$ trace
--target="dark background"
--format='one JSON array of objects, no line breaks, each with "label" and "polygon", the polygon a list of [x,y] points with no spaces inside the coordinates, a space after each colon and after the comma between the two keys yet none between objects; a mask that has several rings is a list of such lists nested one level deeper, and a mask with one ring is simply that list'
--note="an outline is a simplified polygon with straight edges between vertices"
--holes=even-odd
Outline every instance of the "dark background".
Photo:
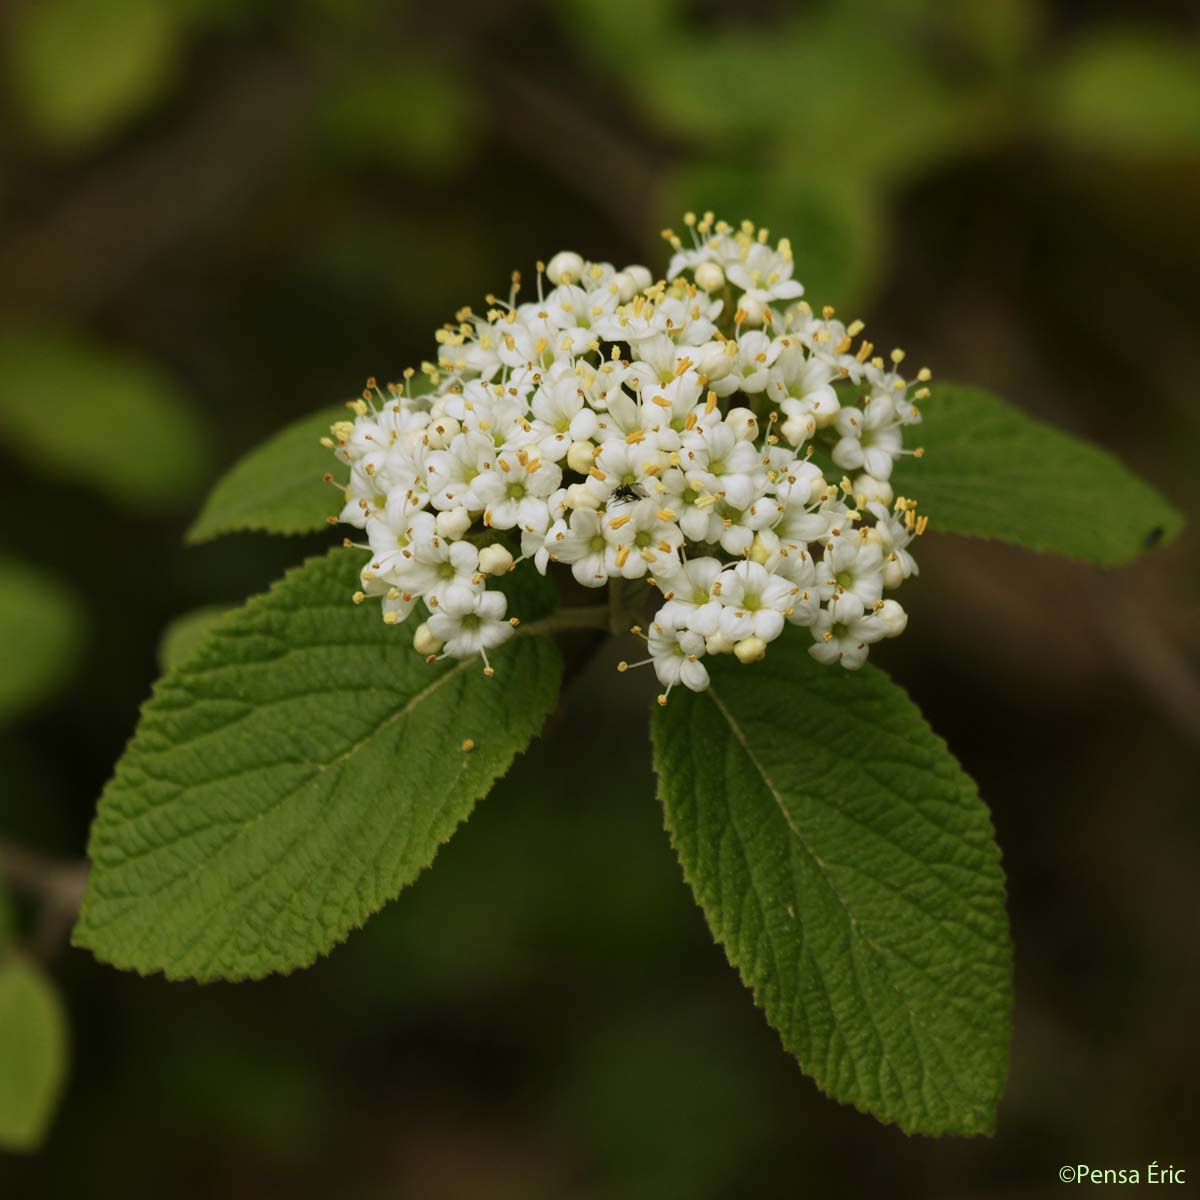
[{"label": "dark background", "polygon": [[[878,340],[1108,447],[1195,514],[1200,240],[1200,17],[1193,3],[881,0],[805,4],[582,0],[558,4],[395,5],[376,0],[9,0],[0,10],[0,505],[0,553],[56,578],[70,620],[59,690],[0,732],[0,838],[70,860],[82,856],[92,808],[156,675],[158,638],[172,619],[200,605],[237,601],[328,540],[235,539],[184,550],[180,535],[218,471],[285,422],[433,355],[434,327],[564,245],[601,260],[666,262],[656,231],[688,206],[756,220],[791,238],[809,297],[862,314]],[[51,959],[73,1023],[74,1063],[60,1116],[38,1156],[0,1158],[0,1196],[554,1198],[577,1200],[822,1196],[1024,1197],[1056,1194],[1061,1163],[1122,1167],[1175,1162],[1200,1183],[1195,1115],[1200,1060],[1196,778],[1200,719],[1196,538],[1190,534],[1119,573],[958,538],[924,538],[908,634],[877,657],[913,693],[991,803],[1008,873],[1017,969],[1012,1072],[994,1140],[914,1140],[824,1098],[784,1053],[708,935],[663,834],[649,767],[644,690],[612,673],[615,647],[572,682],[546,732],[416,885],[327,961],[288,980],[205,988],[123,976],[64,946]],[[0,671],[16,670],[23,647],[0,643]]]}]

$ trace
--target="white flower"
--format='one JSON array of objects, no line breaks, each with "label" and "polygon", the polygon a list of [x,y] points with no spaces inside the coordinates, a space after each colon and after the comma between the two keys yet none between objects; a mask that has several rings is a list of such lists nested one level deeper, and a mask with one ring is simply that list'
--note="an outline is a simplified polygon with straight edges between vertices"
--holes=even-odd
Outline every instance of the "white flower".
[{"label": "white flower", "polygon": [[779,636],[800,590],[797,585],[782,577],[773,575],[763,566],[752,561],[745,561],[722,573],[714,589],[719,596],[723,607],[719,615],[719,631],[724,638],[734,642],[753,637],[769,643]]},{"label": "white flower", "polygon": [[673,467],[662,473],[653,490],[664,508],[673,512],[676,520],[685,538],[698,542],[714,542],[719,539],[721,526],[715,507],[719,497],[714,493],[704,491],[701,483],[694,484],[679,467]]},{"label": "white flower", "polygon": [[804,291],[802,285],[792,279],[793,265],[790,243],[784,238],[776,251],[763,243],[754,243],[746,248],[738,262],[726,267],[725,273],[729,280],[745,290],[741,306],[758,310],[761,318],[761,310],[773,302],[800,298]]},{"label": "white flower", "polygon": [[414,541],[424,541],[436,536],[435,520],[432,514],[425,512],[414,512],[408,496],[396,490],[389,499],[384,514],[369,518],[367,522],[368,541],[372,552],[371,562],[364,571],[387,582],[398,582],[409,568],[413,558],[411,547]]},{"label": "white flower", "polygon": [[585,404],[586,400],[578,374],[572,369],[555,369],[551,378],[544,381],[534,393],[530,407],[535,420],[534,426],[543,458],[551,462],[557,462],[564,458],[574,442],[586,441],[594,435],[598,422],[597,413]]},{"label": "white flower", "polygon": [[738,349],[731,372],[711,385],[719,396],[728,396],[739,390],[748,395],[758,394],[766,390],[770,381],[770,372],[782,349],[781,344],[757,329],[740,334],[736,342]]},{"label": "white flower", "polygon": [[731,508],[740,509],[747,507],[764,488],[766,477],[757,450],[752,443],[739,438],[734,427],[722,420],[709,420],[684,435],[679,453],[680,463],[693,487],[704,493],[720,496]]},{"label": "white flower", "polygon": [[422,593],[431,607],[437,607],[451,588],[463,588],[471,592],[480,591],[479,574],[479,552],[473,543],[466,541],[451,542],[436,536],[416,543],[412,548],[412,557],[403,578],[406,588]]},{"label": "white flower", "polygon": [[656,675],[667,691],[660,698],[660,703],[664,703],[671,688],[680,683],[695,692],[704,691],[709,685],[708,671],[700,660],[705,653],[705,639],[688,629],[677,629],[657,621],[652,624],[648,639],[648,646]]},{"label": "white flower", "polygon": [[846,470],[865,469],[868,474],[880,480],[890,478],[895,459],[900,455],[903,443],[902,435],[892,406],[876,398],[865,402],[863,410],[851,407],[840,409],[835,420],[835,426],[841,437],[833,449],[831,456],[836,465]]},{"label": "white flower", "polygon": [[491,468],[495,448],[485,433],[470,432],[457,435],[446,450],[432,452],[428,457],[426,467],[426,481],[432,506],[438,509],[453,509],[466,506],[478,510],[470,491],[471,482],[483,471]]},{"label": "white flower", "polygon": [[851,604],[844,613],[837,615],[827,609],[821,610],[811,629],[814,644],[808,648],[810,655],[825,664],[839,663],[847,669],[857,669],[865,663],[869,653],[869,646],[887,635],[883,621],[872,615],[863,615],[860,607],[858,616],[852,616],[853,608]]},{"label": "white flower", "polygon": [[520,451],[514,452],[506,451],[496,456],[493,468],[477,475],[471,485],[472,507],[483,508],[484,526],[503,530],[536,522],[539,512],[545,510],[547,497],[559,487],[562,477],[561,469],[554,463],[543,462],[536,452]]},{"label": "white flower", "polygon": [[818,568],[818,588],[822,598],[826,600],[843,593],[853,593],[863,606],[869,608],[881,599],[883,588],[883,556],[879,544],[856,534],[830,540]]},{"label": "white flower", "polygon": [[800,343],[792,343],[780,356],[769,374],[767,393],[772,402],[778,405],[787,419],[780,430],[782,435],[792,446],[798,446],[814,436],[816,430],[829,424],[840,410],[840,401],[832,384],[836,374],[832,366],[819,358],[807,356]]},{"label": "white flower", "polygon": [[913,518],[910,525],[906,520],[912,510],[905,509],[903,517],[891,514],[883,504],[871,502],[867,508],[877,520],[870,533],[878,540],[884,557],[883,572],[884,587],[891,589],[898,587],[906,579],[919,573],[918,564],[908,548],[924,524]]},{"label": "white flower", "polygon": [[640,578],[664,561],[669,565],[683,541],[683,535],[668,510],[660,509],[657,500],[649,498],[621,508],[616,514],[610,509],[604,522],[604,535],[607,542],[606,566],[610,575],[620,575],[627,579]]},{"label": "white flower", "polygon": [[586,587],[600,587],[608,581],[609,573],[606,563],[608,544],[605,534],[602,513],[590,508],[575,508],[567,520],[558,520],[545,535],[545,544],[551,561],[562,562],[571,566],[572,574],[577,582]]},{"label": "white flower", "polygon": [[594,465],[583,486],[593,494],[598,502],[603,503],[619,488],[642,488],[644,480],[656,473],[662,461],[655,441],[651,436],[631,443],[627,439],[615,438],[603,443],[596,454]]},{"label": "white flower", "polygon": [[754,500],[744,508],[736,508],[727,502],[721,502],[717,508],[717,516],[720,523],[719,544],[730,554],[739,556],[749,552],[757,532],[768,528],[778,521],[781,511],[780,505],[771,497],[763,496]]},{"label": "white flower", "polygon": [[444,643],[444,655],[455,658],[468,658],[479,654],[484,658],[486,672],[491,673],[486,652],[499,646],[513,634],[514,628],[505,618],[507,599],[503,593],[496,591],[471,592],[454,588],[430,616],[426,624],[432,636]]},{"label": "white flower", "polygon": [[[645,577],[663,595],[648,638],[651,662],[664,686],[708,687],[706,654],[733,654],[741,663],[757,663],[788,623],[811,629],[815,658],[860,666],[873,642],[902,633],[908,619],[901,605],[881,595],[917,573],[909,544],[925,527],[913,500],[893,499],[892,466],[904,449],[904,430],[918,421],[930,376],[924,368],[910,384],[901,374],[902,352],[876,357],[860,322],[844,323],[826,308],[817,316],[803,299],[788,241],[774,244],[749,221],[734,228],[708,214],[685,217],[693,246],[668,233],[674,254],[664,280],[638,265],[617,268],[564,250],[538,271],[535,296],[521,296],[516,276],[507,299],[489,298],[483,315],[464,308],[435,334],[436,362],[422,365],[432,391],[414,396],[409,370],[403,385],[369,386],[324,440],[343,476],[328,476],[340,492],[341,520],[366,532],[358,602],[378,601],[387,624],[400,624],[423,602],[431,616],[412,636],[417,651],[430,657],[484,655],[513,633],[503,594],[486,590],[488,576],[561,564],[586,588]],[[484,529],[518,531],[520,558],[498,541],[477,550]],[[645,614],[643,589],[628,588],[623,605]],[[830,461],[855,479],[827,480],[818,463]]]},{"label": "white flower", "polygon": [[689,629],[706,637],[717,632],[722,606],[721,600],[714,596],[712,589],[723,568],[720,560],[710,557],[702,557],[683,562],[671,559],[655,572],[655,581],[666,600],[656,616],[656,620],[669,626]]}]

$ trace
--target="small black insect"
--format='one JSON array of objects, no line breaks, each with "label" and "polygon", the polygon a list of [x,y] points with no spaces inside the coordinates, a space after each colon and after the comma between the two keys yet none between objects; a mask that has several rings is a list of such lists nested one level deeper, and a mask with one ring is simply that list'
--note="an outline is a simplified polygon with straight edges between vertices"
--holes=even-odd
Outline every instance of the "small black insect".
[{"label": "small black insect", "polygon": [[1160,542],[1164,535],[1165,531],[1162,526],[1158,526],[1151,529],[1144,538],[1144,542],[1145,548],[1150,549],[1154,547]]},{"label": "small black insect", "polygon": [[631,503],[646,498],[647,494],[640,484],[621,484],[612,493],[609,501],[610,505],[620,503]]}]

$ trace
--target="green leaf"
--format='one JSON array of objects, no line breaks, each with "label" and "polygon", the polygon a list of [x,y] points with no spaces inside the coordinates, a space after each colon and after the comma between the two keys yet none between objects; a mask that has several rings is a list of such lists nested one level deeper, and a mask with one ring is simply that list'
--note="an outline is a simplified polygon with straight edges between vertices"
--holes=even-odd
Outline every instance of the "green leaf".
[{"label": "green leaf", "polygon": [[97,489],[119,503],[135,509],[175,503],[194,494],[207,472],[209,440],[205,428],[171,382],[154,366],[130,355],[114,353],[62,331],[45,330],[0,336],[0,432],[6,449],[46,475]]},{"label": "green leaf", "polygon": [[924,457],[901,459],[892,477],[896,493],[916,499],[932,530],[1004,540],[1035,549],[1107,565],[1125,564],[1147,549],[1174,538],[1184,519],[1163,497],[1104,450],[1033,419],[982,389],[961,385],[938,385],[922,404],[924,422],[912,431],[911,441],[924,447]]},{"label": "green leaf", "polygon": [[773,645],[766,660],[750,670],[719,660],[712,670],[712,688],[701,694],[675,692],[653,721],[655,761],[666,824],[688,880],[715,934],[786,1047],[829,1095],[914,1133],[989,1132],[1006,1073],[1011,1001],[1011,960],[1001,867],[988,813],[974,786],[901,689],[873,667],[854,674],[816,665],[798,637]]},{"label": "green leaf", "polygon": [[12,1151],[32,1151],[42,1143],[57,1103],[66,1070],[67,1038],[65,1014],[54,987],[34,964],[10,952],[0,954],[0,1148]]},{"label": "green leaf", "polygon": [[158,651],[159,669],[165,673],[181,665],[197,651],[220,620],[232,611],[230,606],[204,606],[184,614],[170,622],[161,636]]},{"label": "green leaf", "polygon": [[322,477],[339,466],[332,452],[320,443],[335,422],[349,419],[346,407],[341,405],[316,412],[291,424],[236,463],[215,486],[186,539],[195,545],[229,533],[252,531],[289,535],[315,532],[325,528],[329,519],[342,507],[337,494]]},{"label": "green leaf", "polygon": [[34,129],[50,143],[70,147],[90,142],[131,118],[159,97],[171,82],[177,69],[180,28],[178,5],[158,0],[40,0],[22,7],[13,24],[8,56],[14,90]]},{"label": "green leaf", "polygon": [[1090,150],[1142,158],[1154,155],[1200,153],[1200,66],[1193,43],[1181,39],[1173,41],[1134,31],[1107,31],[1077,46],[1049,78],[1043,96],[1049,130],[1069,143]]},{"label": "green leaf", "polygon": [[[101,800],[90,843],[93,869],[74,941],[115,966],[203,980],[253,978],[309,965],[411,883],[542,726],[558,695],[562,664],[554,644],[528,625],[494,655],[495,678],[484,677],[479,659],[428,665],[410,646],[417,613],[399,628],[383,625],[377,606],[351,604],[362,556],[340,550],[305,564],[217,626],[201,649],[157,685],[133,740]],[[511,613],[529,621],[550,607],[544,580],[527,568],[509,575]]]},{"label": "green leaf", "polygon": [[82,645],[83,616],[75,599],[56,579],[17,561],[0,558],[0,644],[15,651],[4,656],[4,668],[0,673],[0,727],[15,716],[39,704],[64,683],[76,661]]}]

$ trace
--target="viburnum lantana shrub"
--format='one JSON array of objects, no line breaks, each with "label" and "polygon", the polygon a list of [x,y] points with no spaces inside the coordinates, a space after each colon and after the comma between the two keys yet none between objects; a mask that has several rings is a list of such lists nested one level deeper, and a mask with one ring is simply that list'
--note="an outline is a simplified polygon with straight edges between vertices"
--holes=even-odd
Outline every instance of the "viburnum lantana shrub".
[{"label": "viburnum lantana shrub", "polygon": [[705,217],[687,216],[689,243],[673,235],[666,278],[561,252],[479,312],[465,308],[437,333],[437,357],[337,409],[304,419],[243,460],[218,485],[190,535],[195,542],[242,529],[292,534],[344,523],[357,531],[233,613],[188,625],[99,806],[90,848],[93,869],[75,940],[115,966],[199,980],[257,978],[311,964],[410,883],[540,729],[558,699],[563,667],[553,636],[567,630],[639,634],[646,644],[639,662],[659,679],[650,730],[667,831],[709,924],[786,1047],[825,1092],[912,1132],[987,1132],[1006,1076],[1011,1000],[1011,957],[999,853],[978,791],[902,690],[866,658],[908,623],[894,592],[918,573],[912,544],[927,529],[998,538],[1113,566],[1171,538],[1182,522],[1168,503],[1103,452],[1035,422],[983,391],[904,374],[902,351],[877,352],[861,326],[805,301],[788,241]]}]

